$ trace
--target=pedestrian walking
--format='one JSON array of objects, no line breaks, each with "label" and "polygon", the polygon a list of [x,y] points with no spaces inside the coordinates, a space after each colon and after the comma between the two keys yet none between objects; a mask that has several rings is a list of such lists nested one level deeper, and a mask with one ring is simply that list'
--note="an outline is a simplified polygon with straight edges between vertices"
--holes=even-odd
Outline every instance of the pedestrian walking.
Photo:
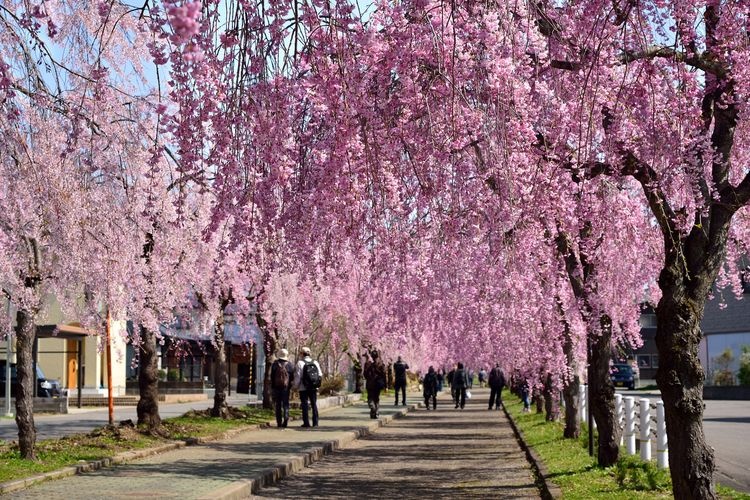
[{"label": "pedestrian walking", "polygon": [[480,388],[483,388],[488,376],[487,372],[483,366],[479,371],[478,375],[478,379]]},{"label": "pedestrian walking", "polygon": [[379,417],[379,406],[380,394],[386,385],[386,368],[383,362],[379,359],[379,355],[377,351],[372,351],[371,354],[372,359],[367,361],[365,365],[364,372],[366,383],[368,401],[368,405],[370,409],[370,418],[375,419]]},{"label": "pedestrian walking", "polygon": [[488,384],[491,390],[490,395],[488,410],[493,410],[493,403],[495,410],[499,409],[502,402],[502,391],[506,383],[503,371],[500,367],[499,363],[496,363],[494,368],[489,372]]},{"label": "pedestrian walking", "polygon": [[438,386],[437,388],[438,392],[442,392],[443,388],[445,376],[444,371],[445,370],[441,369],[437,372],[437,382]]},{"label": "pedestrian walking", "polygon": [[277,359],[272,363],[270,378],[272,391],[275,407],[275,414],[278,428],[287,428],[289,417],[289,399],[290,393],[294,380],[294,366],[288,359],[288,349],[281,349],[278,354]]},{"label": "pedestrian walking", "polygon": [[399,390],[402,394],[402,402],[405,407],[406,403],[406,393],[407,377],[406,373],[409,368],[408,364],[403,362],[401,356],[398,356],[396,363],[393,364],[394,379],[395,397],[395,406],[398,406],[399,396]]},{"label": "pedestrian walking", "polygon": [[426,375],[423,381],[423,393],[426,409],[430,410],[430,399],[432,402],[433,410],[436,410],[436,399],[438,388],[438,377],[433,366],[430,366]]},{"label": "pedestrian walking", "polygon": [[299,391],[301,403],[303,423],[301,427],[306,428],[311,427],[309,417],[310,408],[312,411],[312,427],[318,427],[317,389],[319,388],[322,380],[322,372],[317,361],[313,360],[311,356],[311,351],[309,347],[302,347],[300,351],[300,358],[297,363],[295,371],[294,385]]},{"label": "pedestrian walking", "polygon": [[451,396],[453,401],[456,402],[456,393],[455,388],[453,384],[453,380],[455,372],[456,372],[457,366],[458,365],[454,364],[451,370],[447,373],[446,378],[448,385],[451,389]]},{"label": "pedestrian walking", "polygon": [[468,388],[471,389],[473,388],[474,373],[473,369],[469,369],[467,370]]},{"label": "pedestrian walking", "polygon": [[462,410],[465,406],[466,398],[466,391],[469,384],[468,375],[464,368],[463,364],[459,362],[453,376],[452,387],[454,389],[455,399],[455,408],[458,409],[459,405]]}]

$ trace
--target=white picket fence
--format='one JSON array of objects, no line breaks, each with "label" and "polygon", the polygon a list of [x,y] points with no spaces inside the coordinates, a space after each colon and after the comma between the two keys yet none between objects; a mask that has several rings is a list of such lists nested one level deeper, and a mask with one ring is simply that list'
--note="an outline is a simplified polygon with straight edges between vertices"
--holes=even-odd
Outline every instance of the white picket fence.
[{"label": "white picket fence", "polygon": [[[639,439],[640,456],[643,461],[651,461],[652,440],[656,445],[656,460],[658,468],[668,468],[668,447],[663,400],[659,400],[653,405],[648,398],[640,398],[637,403],[634,397],[630,396],[624,397],[620,394],[615,394],[615,407],[616,417],[622,431],[619,445],[625,445],[628,454],[634,456],[637,452],[636,439]],[[587,385],[581,385],[579,389],[579,418],[581,422],[587,422],[588,418],[587,404],[588,404]],[[651,411],[655,409],[655,416]]]}]

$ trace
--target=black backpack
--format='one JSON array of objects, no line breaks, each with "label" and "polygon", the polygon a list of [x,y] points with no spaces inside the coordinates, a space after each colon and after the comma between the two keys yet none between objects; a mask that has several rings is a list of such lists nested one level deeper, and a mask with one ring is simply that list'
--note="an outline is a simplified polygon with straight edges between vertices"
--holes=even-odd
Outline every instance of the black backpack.
[{"label": "black backpack", "polygon": [[303,368],[302,373],[302,380],[307,390],[320,388],[321,383],[321,375],[318,369],[316,364],[313,362],[306,362]]}]

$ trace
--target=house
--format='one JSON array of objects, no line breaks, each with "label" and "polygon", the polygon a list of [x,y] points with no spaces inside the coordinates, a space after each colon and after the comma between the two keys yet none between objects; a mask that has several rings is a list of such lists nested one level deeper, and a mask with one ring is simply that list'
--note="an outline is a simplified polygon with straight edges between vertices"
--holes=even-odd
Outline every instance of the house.
[{"label": "house", "polygon": [[[704,336],[699,347],[699,359],[705,371],[707,385],[711,385],[714,372],[717,368],[716,360],[727,348],[732,351],[734,359],[729,369],[736,373],[738,369],[742,346],[750,346],[750,286],[747,286],[743,295],[739,300],[730,290],[717,291],[711,299],[707,301],[701,326]],[[639,367],[641,379],[654,379],[659,365],[659,357],[655,341],[657,321],[653,308],[645,306],[640,319],[643,346],[633,352]]]}]

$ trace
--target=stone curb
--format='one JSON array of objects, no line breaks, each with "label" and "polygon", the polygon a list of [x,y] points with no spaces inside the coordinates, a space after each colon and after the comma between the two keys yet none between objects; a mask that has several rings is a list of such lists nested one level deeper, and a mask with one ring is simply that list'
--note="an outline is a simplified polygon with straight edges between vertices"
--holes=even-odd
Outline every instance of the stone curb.
[{"label": "stone curb", "polygon": [[288,461],[279,463],[268,469],[261,471],[253,478],[237,481],[203,496],[200,500],[233,500],[244,499],[258,492],[261,488],[269,486],[288,476],[292,475],[338,449],[359,438],[370,434],[379,428],[387,424],[396,418],[402,417],[410,411],[418,408],[420,404],[410,404],[396,413],[379,419],[355,430],[346,432],[340,437],[300,452],[300,454],[290,457]]},{"label": "stone curb", "polygon": [[[83,463],[36,475],[16,480],[0,483],[0,496],[25,489],[42,482],[63,478],[86,472],[90,472],[114,465],[121,464],[189,446],[217,441],[230,438],[241,433],[270,427],[276,420],[268,422],[235,428],[216,434],[195,438],[189,438],[184,441],[175,441],[154,447],[123,452],[107,458]],[[325,408],[334,408],[353,404],[360,399],[361,394],[334,396],[339,401]]]},{"label": "stone curb", "polygon": [[537,479],[537,483],[540,488],[541,497],[545,500],[562,499],[562,492],[558,485],[551,481],[549,472],[545,465],[535,451],[526,443],[522,432],[517,426],[510,413],[503,402],[502,407],[518,442],[525,453],[533,471]]}]

